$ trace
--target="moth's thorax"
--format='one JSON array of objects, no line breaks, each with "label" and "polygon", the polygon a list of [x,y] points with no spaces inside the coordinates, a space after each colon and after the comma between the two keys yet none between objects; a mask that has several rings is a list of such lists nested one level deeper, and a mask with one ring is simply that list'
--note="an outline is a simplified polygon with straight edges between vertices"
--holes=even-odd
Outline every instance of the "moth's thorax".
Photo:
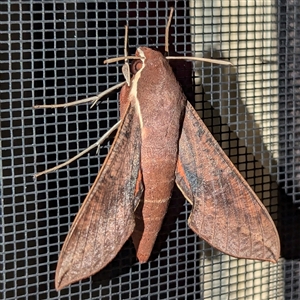
[{"label": "moth's thorax", "polygon": [[171,113],[175,119],[181,115],[185,105],[185,98],[169,64],[165,57],[159,52],[145,47],[141,47],[136,50],[136,55],[140,56],[143,64],[142,68],[136,73],[133,79],[136,89],[130,94],[134,94],[139,105],[142,116],[144,126],[150,125],[150,127],[152,122],[168,122],[168,117]]},{"label": "moth's thorax", "polygon": [[[172,175],[164,174],[168,181],[170,176],[174,176],[175,164],[177,160],[177,154],[179,135],[186,102],[186,100],[168,62],[161,53],[145,47],[137,48],[136,55],[141,57],[142,64],[132,79],[132,84],[130,88],[129,99],[135,107],[140,120],[142,144],[142,169],[151,173],[156,167],[154,162],[157,162],[157,169],[155,173],[165,164],[165,170]],[[152,163],[152,167],[147,165]],[[168,167],[171,162],[172,167]]]},{"label": "moth's thorax", "polygon": [[139,70],[132,76],[130,86],[125,85],[121,90],[120,103],[121,118],[122,118],[129,103],[135,106],[140,118],[141,127],[147,126],[151,127],[156,126],[157,128],[159,122],[169,122],[168,115],[173,115],[173,118],[178,118],[182,115],[186,102],[186,100],[168,62],[164,56],[159,52],[146,47],[139,47],[136,52],[136,56],[141,57],[141,64],[139,64]]}]

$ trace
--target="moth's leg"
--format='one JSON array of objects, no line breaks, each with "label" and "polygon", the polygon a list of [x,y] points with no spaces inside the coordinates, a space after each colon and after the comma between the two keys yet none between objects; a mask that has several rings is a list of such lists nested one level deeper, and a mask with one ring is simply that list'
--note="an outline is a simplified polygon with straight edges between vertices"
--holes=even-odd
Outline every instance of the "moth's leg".
[{"label": "moth's leg", "polygon": [[[103,97],[113,91],[122,87],[125,83],[126,82],[122,82],[102,92],[95,96],[75,101],[69,103],[49,105],[39,105],[33,106],[34,109],[47,108],[54,108],[67,107],[74,106],[80,104],[91,102],[93,103],[92,106],[93,106]],[[95,143],[74,157],[63,163],[54,167],[35,174],[33,178],[36,178],[40,176],[51,172],[59,169],[69,164],[85,154],[86,153],[96,147],[98,147],[97,152],[98,152],[100,148],[99,149],[100,146],[104,141],[113,131],[117,129],[120,123],[120,121],[116,124],[110,129]]]},{"label": "moth's leg", "polygon": [[205,58],[188,56],[166,56],[165,58],[168,60],[174,59],[175,60],[199,61],[204,62],[215,64],[224,65],[233,66],[233,64],[229,61],[222,60],[216,59]]},{"label": "moth's leg", "polygon": [[63,108],[77,105],[85,103],[92,102],[92,107],[103,97],[108,94],[115,90],[120,88],[121,87],[126,83],[124,82],[117,84],[102,92],[95,96],[67,103],[60,104],[46,105],[37,105],[33,106],[34,109],[49,108]]},{"label": "moth's leg", "polygon": [[40,176],[57,170],[67,165],[76,160],[82,156],[86,153],[93,149],[93,148],[98,147],[97,153],[99,150],[99,148],[102,143],[109,137],[111,133],[115,131],[119,126],[121,122],[122,121],[119,121],[111,128],[95,143],[90,146],[86,149],[67,161],[54,167],[35,174],[34,173],[34,178],[36,178]]},{"label": "moth's leg", "polygon": [[122,72],[128,86],[130,86],[130,71],[128,55],[128,44],[127,46],[128,40],[128,27],[129,26],[125,25],[125,29],[124,46],[124,50],[125,62],[123,66],[122,67]]},{"label": "moth's leg", "polygon": [[113,86],[110,88],[101,93],[96,96],[88,98],[86,99],[93,99],[89,101],[93,102],[92,103],[91,108],[104,96],[108,94],[117,89],[121,88],[126,82],[122,82],[118,84],[114,86]]}]

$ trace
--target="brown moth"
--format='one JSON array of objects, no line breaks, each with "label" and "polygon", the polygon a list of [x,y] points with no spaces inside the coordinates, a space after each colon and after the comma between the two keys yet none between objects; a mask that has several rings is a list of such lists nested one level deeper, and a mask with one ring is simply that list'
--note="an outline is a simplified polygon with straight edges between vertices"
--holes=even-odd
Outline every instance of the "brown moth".
[{"label": "brown moth", "polygon": [[136,52],[137,59],[132,65],[132,77],[129,84],[123,86],[120,95],[121,122],[113,144],[99,173],[74,221],[61,251],[56,271],[55,285],[57,290],[94,274],[106,266],[116,255],[131,235],[139,261],[143,263],[148,260],[168,207],[169,200],[175,183],[192,206],[192,211],[188,221],[190,228],[200,237],[219,250],[234,257],[254,259],[276,262],[280,254],[280,244],[278,234],[274,224],[266,209],[215,140],[192,106],[186,99],[165,57],[160,53],[145,47],[139,47]]},{"label": "brown moth", "polygon": [[[254,259],[276,262],[280,254],[280,243],[276,228],[266,209],[218,144],[183,93],[166,58],[160,53],[145,47],[138,48],[135,57],[127,56],[126,45],[123,71],[126,81],[97,96],[77,101],[75,103],[96,102],[105,94],[118,87],[123,86],[120,95],[120,106],[121,122],[115,125],[110,132],[119,126],[114,142],[90,190],[77,215],[67,236],[60,254],[55,276],[55,288],[59,290],[70,284],[95,274],[111,262],[131,235],[137,254],[138,260],[142,263],[148,260],[161,227],[175,183],[192,206],[192,211],[188,221],[189,227],[200,237],[219,250],[234,257]],[[64,164],[34,175],[36,177],[66,165],[99,144],[98,142]],[[133,75],[130,79],[128,58],[135,58],[131,68]],[[168,29],[171,22],[172,8],[166,31],[166,45],[168,45]],[[69,103],[62,105],[53,105],[49,107],[71,106],[75,104]],[[41,105],[34,108],[45,108],[50,106]]]}]

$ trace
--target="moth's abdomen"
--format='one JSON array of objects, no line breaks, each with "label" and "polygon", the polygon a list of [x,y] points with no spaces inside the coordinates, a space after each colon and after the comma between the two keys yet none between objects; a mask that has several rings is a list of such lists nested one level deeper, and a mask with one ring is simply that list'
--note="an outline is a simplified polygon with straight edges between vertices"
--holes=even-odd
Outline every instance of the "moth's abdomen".
[{"label": "moth's abdomen", "polygon": [[157,236],[160,230],[165,215],[167,211],[169,202],[174,184],[176,160],[172,154],[171,157],[165,157],[165,159],[157,158],[153,158],[151,169],[145,161],[142,167],[144,190],[144,197],[135,211],[135,219],[136,225],[132,237],[137,253],[138,260],[142,263],[148,260],[155,242]]},{"label": "moth's abdomen", "polygon": [[132,237],[136,250],[136,255],[140,263],[144,263],[147,262],[150,256],[158,234],[161,228],[162,223],[168,207],[169,198],[164,199],[157,199],[157,201],[150,202],[149,200],[141,201],[135,213],[135,219],[136,225]]}]

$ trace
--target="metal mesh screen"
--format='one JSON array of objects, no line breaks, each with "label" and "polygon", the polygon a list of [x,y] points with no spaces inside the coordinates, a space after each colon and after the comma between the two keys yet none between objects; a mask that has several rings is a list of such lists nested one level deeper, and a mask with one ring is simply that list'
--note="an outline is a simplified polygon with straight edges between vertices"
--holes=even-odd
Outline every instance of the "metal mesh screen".
[{"label": "metal mesh screen", "polygon": [[[2,1],[0,5],[0,19],[1,149],[0,172],[1,218],[1,299],[299,299],[299,212],[294,203],[298,200],[297,120],[296,81],[289,80],[290,76],[297,74],[296,45],[296,16],[299,9],[292,1],[242,1],[234,3],[230,1],[215,2],[207,1],[98,1],[75,1]],[[149,262],[141,265],[136,260],[133,244],[130,239],[111,263],[96,275],[56,292],[54,288],[54,274],[59,252],[70,226],[110,147],[113,137],[103,145],[99,155],[93,151],[64,168],[34,180],[33,174],[61,163],[88,147],[107,131],[119,118],[118,92],[112,93],[92,110],[87,104],[68,108],[32,110],[32,105],[68,102],[94,95],[123,80],[121,64],[103,65],[104,59],[124,55],[124,24],[129,24],[129,52],[133,54],[138,46],[145,45],[163,51],[165,26],[171,5],[175,7],[170,36],[170,53],[228,59],[233,63],[232,67],[188,62],[172,64],[174,71],[187,96],[227,154],[267,208],[279,229],[282,247],[281,258],[277,264],[234,258],[218,252],[196,236],[188,227],[187,221],[191,208],[178,190],[174,190],[169,209]]]}]

